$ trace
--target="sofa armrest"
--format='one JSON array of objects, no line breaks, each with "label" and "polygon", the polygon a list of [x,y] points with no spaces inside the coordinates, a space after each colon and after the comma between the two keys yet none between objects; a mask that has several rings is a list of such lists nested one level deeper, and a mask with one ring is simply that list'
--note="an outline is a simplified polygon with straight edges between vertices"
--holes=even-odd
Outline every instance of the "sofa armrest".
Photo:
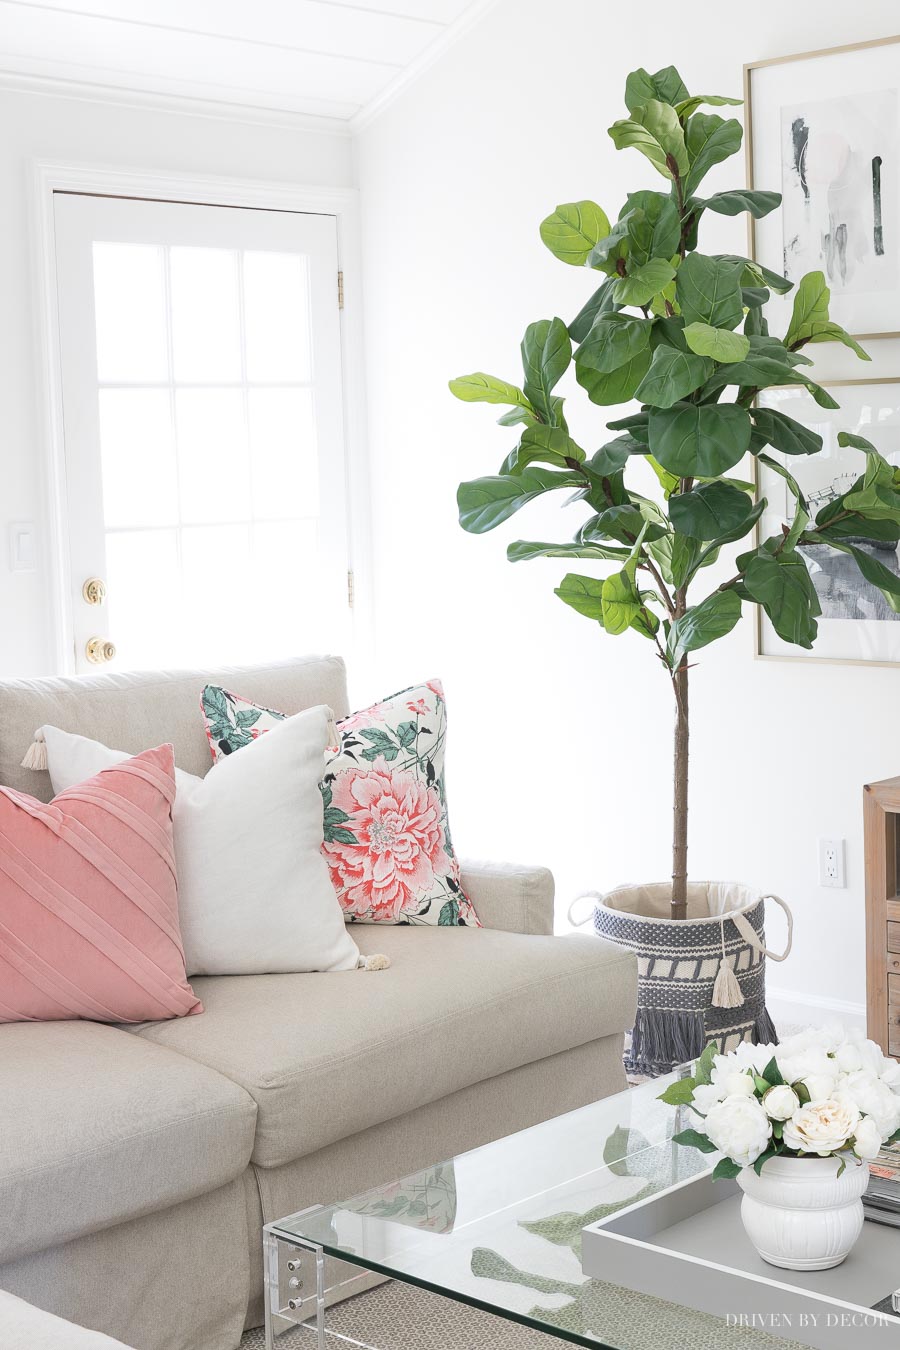
[{"label": "sofa armrest", "polygon": [[554,879],[547,868],[504,863],[469,861],[461,863],[461,883],[484,926],[491,929],[528,934],[552,934],[554,922]]}]

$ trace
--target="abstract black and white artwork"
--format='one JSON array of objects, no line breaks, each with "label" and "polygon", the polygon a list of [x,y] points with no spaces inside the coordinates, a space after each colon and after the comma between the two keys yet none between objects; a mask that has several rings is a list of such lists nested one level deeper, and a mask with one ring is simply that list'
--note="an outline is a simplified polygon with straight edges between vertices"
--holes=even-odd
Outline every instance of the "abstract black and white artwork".
[{"label": "abstract black and white artwork", "polygon": [[[842,407],[822,410],[804,389],[767,389],[760,399],[813,429],[823,437],[823,452],[812,457],[788,457],[772,451],[796,479],[805,496],[812,517],[832,500],[848,491],[866,468],[865,456],[859,450],[838,446],[838,433],[844,429],[867,438],[894,465],[900,466],[900,381],[870,383],[857,381],[829,386],[829,391]],[[820,602],[819,637],[813,650],[802,657],[887,662],[900,661],[900,616],[889,607],[880,591],[862,578],[853,559],[823,545],[801,549]],[[760,464],[759,489],[769,504],[760,523],[762,539],[777,533],[794,512],[794,498],[784,478]],[[900,552],[897,545],[860,536],[849,542],[867,552],[900,576]],[[797,656],[797,650],[783,644],[765,620],[761,618],[759,651],[761,655]]]},{"label": "abstract black and white artwork", "polygon": [[[807,272],[821,269],[831,290],[831,317],[854,335],[883,335],[900,333],[900,41],[893,39],[869,46],[814,53],[747,67],[749,157],[753,186],[782,191],[782,206],[754,224],[753,254],[761,263],[797,281]],[[770,315],[786,324],[793,297],[773,300]]]},{"label": "abstract black and white artwork", "polygon": [[897,289],[900,252],[892,178],[899,172],[897,129],[897,92],[889,90],[782,107],[781,118],[783,271],[795,283],[807,272],[822,269],[834,296],[843,293],[867,294],[885,287]]}]

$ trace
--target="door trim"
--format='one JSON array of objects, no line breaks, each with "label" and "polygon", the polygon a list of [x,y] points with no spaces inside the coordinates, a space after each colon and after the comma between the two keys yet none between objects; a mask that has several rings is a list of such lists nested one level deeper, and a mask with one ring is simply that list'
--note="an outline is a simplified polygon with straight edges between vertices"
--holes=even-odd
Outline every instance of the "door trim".
[{"label": "door trim", "polygon": [[348,512],[348,551],[354,578],[354,602],[351,625],[353,651],[345,656],[371,659],[372,622],[370,489],[366,437],[365,377],[361,298],[359,194],[358,190],[189,174],[144,172],[101,165],[35,159],[31,164],[33,264],[43,496],[46,514],[46,541],[44,551],[49,577],[51,646],[57,674],[73,674],[75,661],[63,423],[53,198],[56,191],[335,216],[337,229],[339,266],[344,276],[344,305],[339,314],[343,387],[342,391]]}]

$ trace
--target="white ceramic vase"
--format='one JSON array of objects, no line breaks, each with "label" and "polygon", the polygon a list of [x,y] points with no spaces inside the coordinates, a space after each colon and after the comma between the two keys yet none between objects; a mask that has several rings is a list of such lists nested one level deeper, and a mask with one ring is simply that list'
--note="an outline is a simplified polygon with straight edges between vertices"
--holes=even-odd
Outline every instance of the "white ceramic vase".
[{"label": "white ceramic vase", "polygon": [[745,1168],[736,1179],[743,1192],[741,1215],[746,1233],[762,1258],[771,1265],[794,1270],[815,1270],[831,1268],[843,1262],[861,1233],[864,1218],[861,1198],[869,1180],[869,1167],[848,1153],[844,1172],[838,1177],[839,1159],[835,1157],[773,1157],[763,1164],[759,1177],[752,1167]]}]

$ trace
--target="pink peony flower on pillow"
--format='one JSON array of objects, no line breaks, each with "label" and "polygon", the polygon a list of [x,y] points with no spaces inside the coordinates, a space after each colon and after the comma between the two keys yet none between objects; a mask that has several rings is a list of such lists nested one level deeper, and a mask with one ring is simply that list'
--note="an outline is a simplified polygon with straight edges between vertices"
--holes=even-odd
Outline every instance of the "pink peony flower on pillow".
[{"label": "pink peony flower on pillow", "polygon": [[348,915],[365,915],[372,921],[398,922],[405,914],[415,914],[420,907],[420,897],[429,893],[437,877],[455,876],[457,869],[444,849],[441,802],[436,791],[409,771],[392,771],[382,762],[368,771],[338,773],[332,786],[333,804],[349,817],[339,833],[352,835],[357,842],[326,842],[324,850],[341,903]]}]

